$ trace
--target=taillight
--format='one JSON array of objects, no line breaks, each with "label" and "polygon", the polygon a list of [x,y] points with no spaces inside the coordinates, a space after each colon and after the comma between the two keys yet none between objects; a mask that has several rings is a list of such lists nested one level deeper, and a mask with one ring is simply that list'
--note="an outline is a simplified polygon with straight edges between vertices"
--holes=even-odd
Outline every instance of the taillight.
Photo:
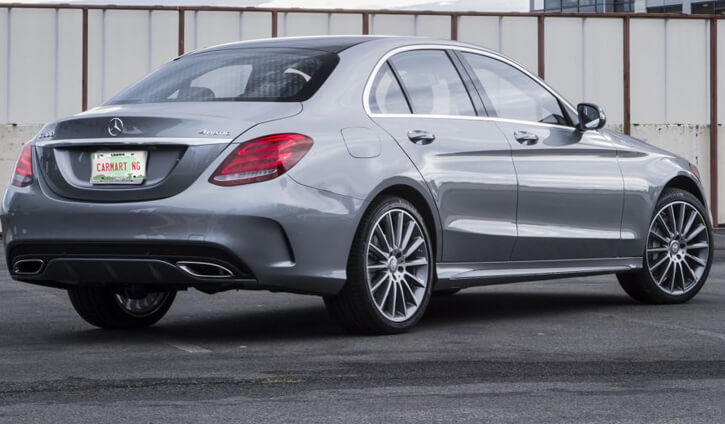
[{"label": "taillight", "polygon": [[209,181],[214,184],[225,186],[240,185],[273,179],[283,174],[294,166],[309,150],[312,146],[313,140],[305,135],[293,133],[285,133],[266,136],[255,139],[242,144],[230,154],[211,176]]},{"label": "taillight", "polygon": [[32,149],[32,145],[29,141],[23,147],[16,162],[14,173],[11,184],[18,187],[24,187],[30,185],[33,181]]}]

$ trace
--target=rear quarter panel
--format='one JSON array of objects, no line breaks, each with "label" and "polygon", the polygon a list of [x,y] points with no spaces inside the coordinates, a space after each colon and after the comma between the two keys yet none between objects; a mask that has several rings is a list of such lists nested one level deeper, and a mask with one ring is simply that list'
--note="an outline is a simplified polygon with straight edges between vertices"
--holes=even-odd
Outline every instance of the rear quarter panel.
[{"label": "rear quarter panel", "polygon": [[355,220],[356,224],[345,237],[351,242],[358,224],[369,204],[379,193],[394,185],[405,185],[418,191],[426,200],[435,220],[436,234],[438,230],[438,214],[429,191],[417,169],[393,138],[370,119],[363,107],[362,97],[365,84],[373,68],[383,53],[379,48],[365,48],[365,44],[342,52],[340,63],[317,93],[310,100],[303,102],[303,109],[300,114],[255,126],[237,139],[234,143],[241,143],[268,134],[290,132],[305,134],[315,141],[307,155],[287,174],[301,185],[360,200],[364,204],[356,213]]}]

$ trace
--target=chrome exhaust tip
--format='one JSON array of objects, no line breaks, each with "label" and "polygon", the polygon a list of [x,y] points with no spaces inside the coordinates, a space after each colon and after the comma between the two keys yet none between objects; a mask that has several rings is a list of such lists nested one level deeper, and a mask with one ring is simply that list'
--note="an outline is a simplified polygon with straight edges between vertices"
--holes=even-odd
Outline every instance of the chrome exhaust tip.
[{"label": "chrome exhaust tip", "polygon": [[40,273],[40,272],[45,262],[41,259],[25,259],[16,261],[13,265],[13,273],[19,275],[34,275]]},{"label": "chrome exhaust tip", "polygon": [[214,278],[218,279],[223,278],[230,278],[234,276],[234,273],[226,267],[216,264],[207,262],[187,261],[178,261],[176,264],[180,269],[188,274],[198,278]]}]

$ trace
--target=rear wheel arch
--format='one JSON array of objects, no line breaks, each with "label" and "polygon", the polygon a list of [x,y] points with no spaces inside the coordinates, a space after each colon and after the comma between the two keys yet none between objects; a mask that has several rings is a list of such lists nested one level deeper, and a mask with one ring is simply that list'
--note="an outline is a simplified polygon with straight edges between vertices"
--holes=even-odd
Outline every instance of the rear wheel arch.
[{"label": "rear wheel arch", "polygon": [[433,255],[436,259],[442,250],[442,241],[440,231],[440,221],[437,208],[434,202],[424,194],[420,190],[409,183],[397,182],[396,183],[382,187],[371,196],[364,213],[382,197],[387,196],[393,196],[401,198],[412,203],[422,216],[427,230],[432,240],[431,244],[434,249]]},{"label": "rear wheel arch", "polygon": [[[374,197],[365,209],[351,247],[347,268],[347,280],[339,294],[324,297],[326,307],[332,316],[348,331],[377,334],[389,334],[407,331],[419,321],[428,305],[435,279],[434,247],[425,220],[418,206],[402,196],[398,189],[387,191],[383,190]],[[401,245],[399,240],[406,240]]]}]

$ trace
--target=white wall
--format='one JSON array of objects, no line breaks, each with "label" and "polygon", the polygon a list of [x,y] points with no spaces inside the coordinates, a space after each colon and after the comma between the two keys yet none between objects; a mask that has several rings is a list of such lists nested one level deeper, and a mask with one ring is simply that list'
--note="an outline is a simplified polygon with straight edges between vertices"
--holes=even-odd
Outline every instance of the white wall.
[{"label": "white wall", "polygon": [[536,17],[519,17],[461,16],[459,20],[459,28],[458,40],[475,44],[500,52],[516,61],[533,73],[538,73],[538,23]]},{"label": "white wall", "polygon": [[[709,187],[709,21],[697,19],[660,19],[631,17],[630,25],[631,121],[633,134],[684,156],[697,165]],[[77,9],[29,9],[0,7],[0,124],[16,123],[0,131],[0,161],[6,156],[14,156],[17,146],[44,122],[81,111],[82,11]],[[607,111],[610,128],[621,129],[624,121],[623,54],[623,24],[620,18],[586,18],[546,16],[544,35],[546,81],[572,102],[588,101],[600,104]],[[91,10],[88,15],[88,107],[101,104],[122,89],[176,56],[178,51],[178,12],[174,10]],[[458,20],[458,39],[499,51],[517,61],[534,73],[538,71],[538,20],[536,16],[460,16]],[[273,14],[269,11],[187,11],[184,15],[184,43],[186,52],[225,42],[271,37]],[[364,16],[359,13],[306,13],[298,11],[278,11],[277,16],[278,36],[337,34],[362,34]],[[427,15],[372,13],[368,16],[370,34],[423,36],[446,39],[451,36],[451,17],[446,15]],[[720,222],[725,222],[725,146],[719,153]],[[725,81],[725,23],[719,21],[718,42],[719,81]],[[719,122],[725,122],[725,103],[720,101]],[[725,82],[718,86],[719,99],[725,98]],[[725,131],[720,131],[720,137],[725,141]]]}]

